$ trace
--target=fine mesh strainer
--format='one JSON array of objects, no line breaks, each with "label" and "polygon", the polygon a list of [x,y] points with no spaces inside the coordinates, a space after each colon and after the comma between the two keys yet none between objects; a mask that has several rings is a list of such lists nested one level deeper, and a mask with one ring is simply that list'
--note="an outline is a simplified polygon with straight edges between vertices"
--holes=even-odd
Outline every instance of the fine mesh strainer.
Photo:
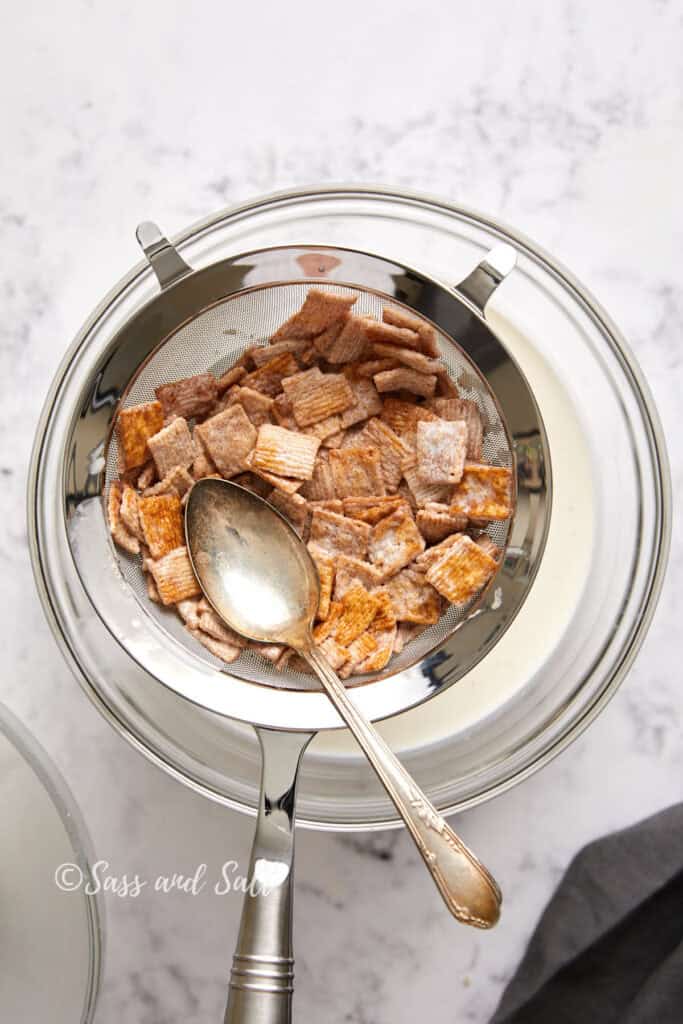
[{"label": "fine mesh strainer", "polygon": [[[117,469],[117,451],[113,425],[119,408],[151,399],[160,384],[209,370],[219,372],[233,364],[245,348],[267,338],[301,304],[310,285],[358,294],[356,309],[379,316],[384,305],[399,305],[428,319],[436,328],[442,358],[461,394],[476,401],[484,424],[484,453],[488,463],[515,468],[517,499],[513,520],[488,526],[489,535],[507,554],[485,597],[463,616],[452,609],[393,659],[382,674],[354,679],[359,706],[369,719],[384,718],[420,703],[471,670],[508,626],[525,597],[541,557],[549,518],[550,468],[544,429],[531,391],[520,370],[487,324],[482,311],[491,294],[515,264],[515,251],[509,246],[499,246],[456,288],[449,288],[387,258],[348,249],[308,246],[261,249],[192,270],[153,224],[140,226],[137,236],[162,289],[122,324],[89,372],[66,443],[65,490],[68,535],[75,566],[96,612],[130,657],[155,679],[204,708],[262,727],[306,731],[340,726],[340,719],[311,677],[288,670],[278,672],[256,653],[246,653],[228,669],[188,634],[175,614],[149,602],[138,562],[115,549],[106,527],[103,496]],[[446,642],[457,631],[457,642]]]},{"label": "fine mesh strainer", "polygon": [[[91,364],[83,367],[86,383],[74,405],[63,446],[63,477],[67,533],[73,562],[96,613],[127,654],[153,678],[205,710],[254,724],[262,750],[261,790],[250,872],[257,893],[245,900],[226,1018],[228,1024],[286,1024],[290,1021],[293,974],[291,927],[294,806],[298,767],[304,750],[314,732],[342,724],[330,701],[304,676],[276,673],[257,656],[246,655],[226,670],[187,634],[173,614],[164,613],[146,599],[138,566],[113,549],[103,513],[104,488],[115,473],[116,451],[112,428],[118,408],[150,399],[158,384],[208,370],[221,371],[236,360],[245,347],[267,337],[300,304],[310,284],[358,293],[360,310],[379,314],[383,304],[397,304],[427,318],[438,330],[441,355],[462,394],[477,401],[484,422],[486,460],[515,470],[517,498],[512,522],[488,528],[493,540],[507,548],[503,564],[483,599],[460,620],[452,611],[389,664],[387,673],[354,688],[353,703],[370,721],[390,716],[427,700],[469,671],[501,636],[524,601],[542,556],[550,514],[550,468],[545,432],[528,382],[484,319],[487,299],[515,264],[514,249],[498,246],[454,290],[388,258],[352,250],[308,245],[254,251],[192,270],[153,224],[139,227],[138,238],[162,289],[125,322]],[[432,829],[443,842],[442,819],[424,814],[425,835]],[[439,866],[428,846],[422,856]],[[412,805],[420,818],[424,810],[418,801]]]},{"label": "fine mesh strainer", "polygon": [[[247,348],[256,344],[264,344],[280,325],[303,304],[310,283],[266,284],[232,295],[179,326],[147,359],[133,378],[118,407],[124,408],[155,399],[155,387],[210,370],[218,376],[231,367]],[[477,402],[483,425],[483,458],[489,464],[510,468],[513,464],[511,442],[494,396],[481,373],[456,343],[437,328],[437,338],[442,359],[461,396]],[[140,559],[117,550],[116,555],[123,576],[141,603],[145,614],[151,615],[175,640],[186,645],[196,656],[218,669],[226,667],[186,631],[173,610],[150,602]],[[387,676],[403,670],[432,654],[458,628],[470,610],[451,606],[440,620],[394,656],[382,675]],[[254,682],[288,688],[320,688],[311,675],[289,669],[279,671],[248,648],[230,667],[230,674]],[[335,283],[334,285],[317,283],[317,287],[357,295],[354,312],[373,315],[381,321],[383,307],[396,304],[377,292]],[[118,445],[114,431],[107,446],[106,487],[118,476]],[[501,549],[505,549],[510,523],[504,521],[490,523],[486,531]],[[355,676],[346,685],[355,685],[365,680]]]}]

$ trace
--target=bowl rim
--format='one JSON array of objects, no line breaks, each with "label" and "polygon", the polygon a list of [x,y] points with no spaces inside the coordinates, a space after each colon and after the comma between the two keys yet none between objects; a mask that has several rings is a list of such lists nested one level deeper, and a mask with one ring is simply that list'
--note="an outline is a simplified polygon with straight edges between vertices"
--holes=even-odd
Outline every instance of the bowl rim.
[{"label": "bowl rim", "polygon": [[[601,329],[631,387],[641,413],[652,460],[656,505],[656,533],[640,610],[607,679],[587,707],[547,747],[535,753],[527,763],[469,796],[441,809],[446,814],[471,807],[500,794],[551,761],[587,728],[616,692],[639,651],[653,617],[662,588],[670,546],[672,510],[670,470],[661,423],[649,387],[622,332],[589,290],[561,263],[525,235],[500,220],[463,205],[451,203],[432,194],[373,185],[325,184],[272,192],[223,209],[192,224],[172,238],[174,246],[197,240],[226,221],[234,222],[261,209],[298,201],[314,201],[326,198],[378,198],[434,208],[484,228],[503,242],[508,242],[551,275]],[[137,278],[148,271],[148,262],[140,260],[111,288],[84,322],[61,361],[50,386],[38,423],[28,477],[28,519],[30,555],[37,588],[53,634],[89,698],[116,729],[150,760],[198,792],[241,811],[254,814],[256,809],[212,789],[168,762],[111,709],[101,694],[93,688],[61,626],[45,578],[37,537],[36,485],[49,413],[67,367],[83,340],[113,303]],[[334,822],[299,819],[299,824],[313,829],[347,831],[401,827],[401,821],[393,817],[359,822]]]}]

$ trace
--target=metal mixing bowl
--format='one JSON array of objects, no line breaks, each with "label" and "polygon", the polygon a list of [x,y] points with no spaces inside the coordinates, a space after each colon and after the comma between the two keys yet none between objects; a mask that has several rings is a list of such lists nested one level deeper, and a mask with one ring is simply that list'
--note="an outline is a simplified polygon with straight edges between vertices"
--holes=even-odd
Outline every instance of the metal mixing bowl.
[{"label": "metal mixing bowl", "polygon": [[[381,725],[382,730],[439,809],[451,811],[488,798],[543,764],[583,729],[613,693],[641,643],[659,593],[669,538],[670,502],[666,456],[651,398],[621,336],[595,302],[571,276],[522,236],[479,215],[428,198],[369,189],[332,188],[271,196],[225,212],[176,237],[177,248],[193,267],[202,267],[238,253],[271,246],[315,243],[369,251],[417,267],[436,279],[452,284],[464,277],[494,244],[505,240],[518,250],[518,266],[491,299],[490,320],[533,386],[547,430],[554,475],[553,509],[543,561],[520,613],[493,649],[444,694]],[[32,556],[38,586],[54,632],[90,696],[116,728],[148,756],[182,781],[230,806],[253,812],[258,792],[259,751],[251,728],[189,704],[159,684],[121,650],[97,617],[75,569],[65,527],[63,444],[79,390],[81,368],[155,292],[149,265],[140,263],[105,299],[81,331],[61,365],[41,418],[31,469],[29,511]],[[343,732],[320,735],[308,749],[299,784],[299,821],[325,828],[385,827],[396,823],[392,806]],[[440,672],[432,659],[428,673]]]}]

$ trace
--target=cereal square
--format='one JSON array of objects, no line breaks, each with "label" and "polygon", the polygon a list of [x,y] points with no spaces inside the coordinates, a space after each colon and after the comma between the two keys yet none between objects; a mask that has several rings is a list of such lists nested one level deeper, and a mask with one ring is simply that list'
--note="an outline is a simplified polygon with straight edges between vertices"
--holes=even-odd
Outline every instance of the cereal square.
[{"label": "cereal square", "polygon": [[478,406],[474,401],[455,397],[436,397],[429,400],[428,405],[442,419],[450,421],[464,421],[466,425],[468,438],[466,456],[468,460],[479,461],[482,455],[483,437],[483,425]]},{"label": "cereal square", "polygon": [[333,636],[338,621],[341,615],[342,607],[341,602],[336,602],[332,601],[328,613],[325,619],[317,624],[313,629],[313,638],[316,645],[321,645],[324,641]]},{"label": "cereal square", "polygon": [[491,520],[505,520],[512,515],[512,471],[507,468],[466,462],[462,477],[451,494],[450,513],[467,515],[470,519]]},{"label": "cereal square", "polygon": [[373,344],[373,354],[383,359],[390,359],[395,360],[407,367],[424,374],[438,374],[444,372],[444,367],[439,359],[432,359],[420,352],[410,349],[397,346],[382,344]]},{"label": "cereal square", "polygon": [[318,439],[309,435],[304,435],[273,424],[263,424],[259,429],[252,459],[252,467],[256,470],[262,470],[282,476],[304,480],[312,478],[317,453],[320,443]]},{"label": "cereal square", "polygon": [[306,427],[349,409],[356,401],[355,395],[346,378],[340,374],[321,374],[320,379],[312,382],[310,386],[298,389],[290,397],[293,415],[299,427]]},{"label": "cereal square", "polygon": [[341,498],[356,496],[382,496],[385,491],[379,452],[375,447],[355,447],[331,450],[329,458],[336,495]]},{"label": "cereal square", "polygon": [[195,431],[219,472],[226,478],[234,476],[245,468],[245,459],[256,443],[257,432],[241,405],[236,404],[217,414],[196,427]]},{"label": "cereal square", "polygon": [[128,484],[124,484],[121,496],[120,513],[121,520],[127,531],[139,540],[143,540],[142,532],[139,515],[139,497],[135,489]]},{"label": "cereal square", "polygon": [[357,667],[357,671],[363,674],[379,671],[386,667],[393,653],[397,632],[397,625],[390,599],[387,594],[380,592],[376,596],[378,603],[376,614],[368,629],[369,634],[375,642],[376,646]]},{"label": "cereal square", "polygon": [[329,637],[319,645],[321,651],[332,668],[342,676],[342,668],[348,659],[348,650],[340,645],[333,637]]},{"label": "cereal square", "polygon": [[368,344],[367,325],[369,317],[349,316],[341,325],[341,329],[333,336],[329,333],[333,330],[328,328],[327,338],[323,335],[316,339],[316,347],[329,363],[335,364],[346,363],[357,360],[361,357]]},{"label": "cereal square", "polygon": [[184,623],[190,627],[199,628],[199,597],[192,597],[183,600],[176,603],[175,609]]},{"label": "cereal square", "polygon": [[282,389],[291,406],[294,399],[312,390],[323,378],[323,373],[317,365],[305,370],[299,371],[288,377],[282,379]]},{"label": "cereal square", "polygon": [[306,298],[300,310],[293,314],[275,333],[270,340],[274,343],[289,338],[311,339],[320,334],[336,321],[345,318],[357,299],[357,295],[336,293],[313,287],[308,290]]},{"label": "cereal square", "polygon": [[369,559],[377,568],[387,576],[393,575],[410,562],[425,549],[425,543],[410,513],[400,508],[391,515],[381,520],[372,530],[368,546]]},{"label": "cereal square", "polygon": [[428,502],[423,509],[419,510],[416,515],[416,520],[418,528],[428,544],[437,544],[453,533],[465,531],[467,524],[467,517],[463,515],[452,515],[448,505],[436,502]]},{"label": "cereal square", "polygon": [[143,491],[153,483],[156,478],[157,480],[156,468],[153,461],[149,461],[137,478],[136,483],[137,490]]},{"label": "cereal square", "polygon": [[[262,497],[266,495],[269,489],[274,488],[287,494],[292,494],[302,488],[303,480],[276,474],[254,466],[254,449],[245,458],[245,465],[253,482],[246,487],[259,495],[263,489]],[[258,488],[254,485],[256,478],[264,482],[264,486]],[[266,489],[265,484],[269,484],[271,488]]]},{"label": "cereal square", "polygon": [[378,392],[383,393],[404,390],[425,398],[432,397],[435,393],[437,378],[435,374],[425,374],[407,367],[400,367],[395,369],[381,372],[375,375],[373,379]]},{"label": "cereal square", "polygon": [[328,449],[337,448],[342,446],[347,433],[345,430],[341,430],[322,439],[322,445]]},{"label": "cereal square", "polygon": [[204,415],[211,410],[218,397],[218,384],[212,373],[204,373],[171,383],[162,385],[155,389],[155,394],[162,406],[166,418],[176,416],[188,419]]},{"label": "cereal square", "polygon": [[411,330],[418,334],[420,341],[420,348],[427,356],[437,357],[439,353],[436,331],[431,325],[421,318],[410,314],[397,307],[383,307],[383,319],[385,323],[404,329]]},{"label": "cereal square", "polygon": [[377,568],[370,563],[360,559],[341,554],[336,556],[334,560],[335,568],[334,601],[340,601],[348,591],[358,584],[362,585],[370,592],[381,586],[384,581],[384,576]]},{"label": "cereal square", "polygon": [[147,445],[148,439],[162,429],[164,420],[163,408],[159,400],[119,410],[116,425],[119,444],[119,451],[122,471],[142,467],[150,456]]},{"label": "cereal square", "polygon": [[107,519],[111,535],[116,544],[130,554],[138,554],[140,550],[140,544],[138,538],[128,531],[121,518],[122,488],[120,481],[116,480],[111,483],[109,490],[107,502]]},{"label": "cereal square", "polygon": [[152,563],[151,570],[161,601],[165,605],[175,604],[200,594],[200,587],[194,575],[187,551],[186,546],[179,546]]},{"label": "cereal square", "polygon": [[347,678],[352,674],[359,671],[361,664],[367,660],[370,656],[378,650],[378,643],[372,632],[368,629],[363,633],[344,650],[346,654],[346,658],[342,666],[338,671],[339,676],[343,679]]},{"label": "cereal square", "polygon": [[158,589],[151,573],[144,573],[144,576],[148,598],[153,602],[159,604],[161,601]]},{"label": "cereal square", "polygon": [[270,644],[251,641],[247,646],[261,657],[277,665],[282,657],[288,649],[285,644]]},{"label": "cereal square", "polygon": [[419,422],[417,426],[416,445],[418,474],[422,481],[429,484],[455,484],[461,479],[464,468],[467,445],[467,427],[464,422],[439,420],[434,422]]},{"label": "cereal square", "polygon": [[379,604],[377,597],[368,593],[362,585],[357,584],[346,592],[341,600],[341,612],[335,624],[333,636],[336,641],[346,648],[363,633],[375,617]]},{"label": "cereal square", "polygon": [[369,525],[320,508],[315,508],[312,515],[310,533],[310,543],[314,544],[333,555],[344,554],[361,559],[366,556],[371,530]]},{"label": "cereal square", "polygon": [[419,350],[421,346],[419,334],[412,329],[400,327],[385,322],[372,321],[367,324],[367,333],[369,341],[374,344],[378,343]]},{"label": "cereal square", "polygon": [[178,467],[186,469],[192,464],[197,453],[186,420],[178,416],[167,426],[148,439],[148,446],[154,460],[159,478],[163,480],[172,470]]},{"label": "cereal square", "polygon": [[184,545],[184,533],[180,497],[176,493],[143,497],[139,501],[139,518],[144,539],[153,559],[159,559],[171,551]]},{"label": "cereal square", "polygon": [[391,429],[409,445],[414,448],[415,444],[417,422],[422,420],[429,421],[437,420],[438,416],[428,408],[390,397],[383,400],[380,417]]},{"label": "cereal square", "polygon": [[277,424],[288,429],[297,430],[297,425],[293,416],[291,403],[286,394],[281,393],[273,400],[272,413],[273,418]]},{"label": "cereal square", "polygon": [[344,508],[341,499],[332,498],[330,499],[326,499],[311,501],[309,501],[312,511],[316,508],[333,512],[339,515],[344,515]]},{"label": "cereal square", "polygon": [[448,536],[441,542],[427,549],[415,559],[416,566],[422,571],[426,572],[428,568],[440,560],[453,546],[458,544],[462,533],[456,533]]},{"label": "cereal square", "polygon": [[492,558],[467,535],[457,535],[457,541],[450,546],[445,554],[427,569],[426,578],[451,604],[463,608],[480,592],[493,576],[497,568],[497,562]]},{"label": "cereal square", "polygon": [[434,624],[439,620],[441,612],[441,600],[438,593],[426,579],[424,574],[411,567],[407,567],[388,580],[383,589],[389,595],[397,620],[427,625]]},{"label": "cereal square", "polygon": [[198,628],[188,627],[189,633],[197,640],[217,658],[227,664],[234,662],[240,656],[241,648],[234,644],[214,638]]}]

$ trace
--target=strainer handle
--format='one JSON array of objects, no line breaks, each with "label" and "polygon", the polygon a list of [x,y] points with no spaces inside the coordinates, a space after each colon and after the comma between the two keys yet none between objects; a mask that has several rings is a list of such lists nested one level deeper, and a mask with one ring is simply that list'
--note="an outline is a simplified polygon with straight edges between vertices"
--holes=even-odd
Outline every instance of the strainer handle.
[{"label": "strainer handle", "polygon": [[292,921],[295,802],[298,767],[304,750],[313,734],[279,732],[257,728],[262,754],[262,770],[259,806],[248,875],[251,891],[245,894],[239,934],[231,974],[225,1024],[291,1024],[293,976]]},{"label": "strainer handle", "polygon": [[517,254],[515,248],[502,242],[490,250],[485,257],[469,275],[455,286],[455,290],[475,307],[481,315],[485,315],[485,308],[489,300],[499,285],[512,270],[516,264]]},{"label": "strainer handle", "polygon": [[316,672],[337,709],[361,747],[404,821],[449,910],[460,922],[481,928],[490,928],[498,921],[502,898],[499,887],[491,875],[439,814],[372,725],[357,709],[348,692],[319,649],[311,643],[302,652]]},{"label": "strainer handle", "polygon": [[136,237],[150,266],[154,272],[162,289],[166,288],[192,272],[192,268],[185,262],[176,249],[155,223],[148,220],[139,224],[136,230]]}]

